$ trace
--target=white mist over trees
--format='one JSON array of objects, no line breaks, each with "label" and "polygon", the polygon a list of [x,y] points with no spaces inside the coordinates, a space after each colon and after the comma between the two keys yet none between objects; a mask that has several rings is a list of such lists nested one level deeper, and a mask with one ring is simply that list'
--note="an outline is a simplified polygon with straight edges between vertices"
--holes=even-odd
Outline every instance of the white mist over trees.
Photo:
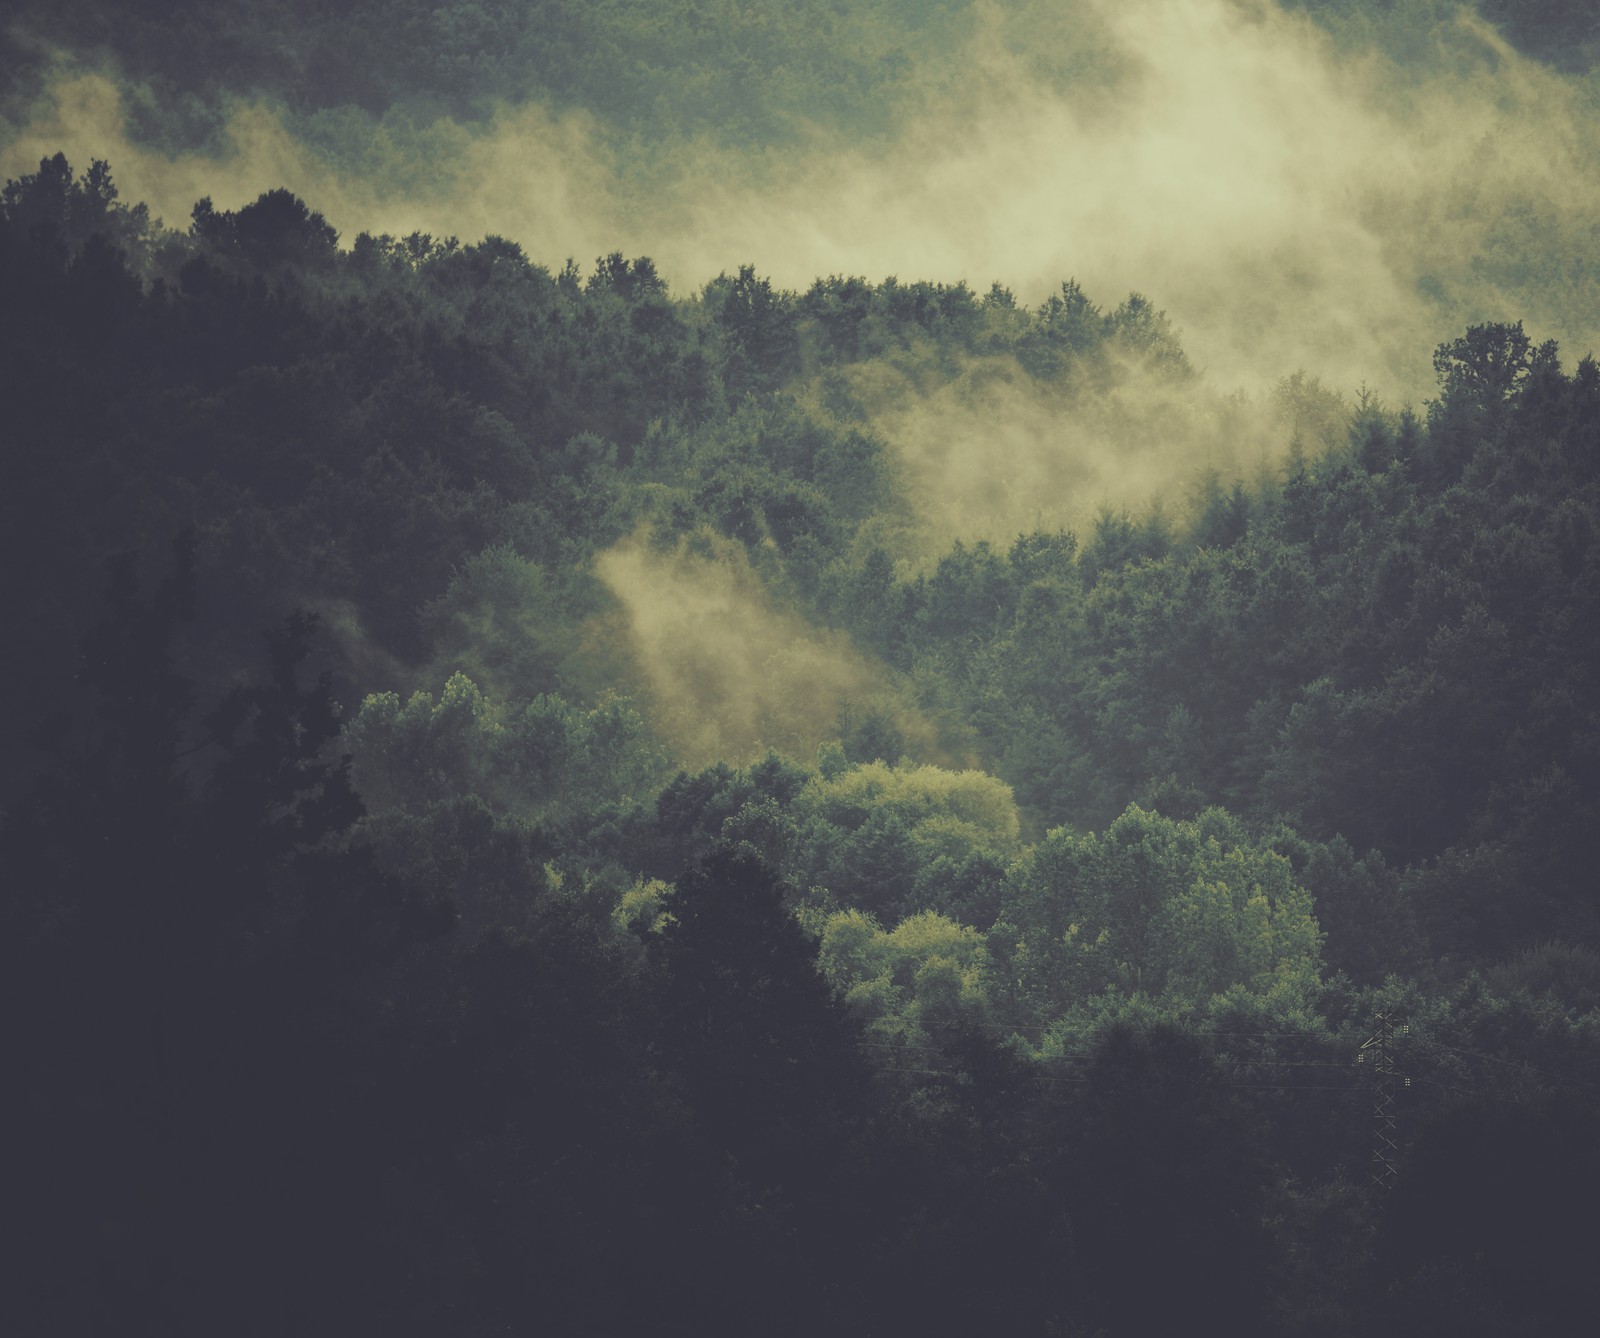
[{"label": "white mist over trees", "polygon": [[[477,75],[492,93],[463,103],[448,72],[371,55],[384,86],[347,102],[339,79],[310,86],[268,67],[238,86],[239,96],[175,99],[169,83],[122,81],[85,50],[11,101],[3,172],[29,171],[42,155],[111,157],[132,196],[173,222],[207,192],[231,208],[276,184],[314,200],[346,236],[361,231],[514,238],[537,257],[650,254],[680,291],[748,260],[789,288],[824,273],[979,283],[1001,277],[1031,304],[1075,274],[1092,293],[1154,292],[1182,332],[1192,358],[1225,386],[1264,386],[1305,367],[1339,386],[1366,383],[1393,399],[1428,394],[1426,348],[1473,320],[1523,320],[1539,336],[1586,348],[1595,336],[1590,221],[1600,203],[1588,85],[1514,49],[1470,11],[1442,4],[1291,9],[1261,2],[1001,4],[936,9],[926,23],[883,4],[819,25],[814,15],[732,7],[703,17],[703,51],[643,36],[649,6],[618,7],[581,21],[593,48],[572,47],[570,63],[550,49],[549,6],[435,10],[426,24],[456,24],[415,38],[483,51],[469,35],[491,15],[544,55],[530,83],[489,61]],[[825,48],[854,68],[807,65],[801,52]],[[205,106],[201,140],[178,109]]]}]

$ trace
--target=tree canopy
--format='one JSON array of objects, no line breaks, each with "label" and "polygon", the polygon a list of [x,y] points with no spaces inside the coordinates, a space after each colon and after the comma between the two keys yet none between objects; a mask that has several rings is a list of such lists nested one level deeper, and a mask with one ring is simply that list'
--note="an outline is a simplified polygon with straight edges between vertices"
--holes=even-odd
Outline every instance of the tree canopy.
[{"label": "tree canopy", "polygon": [[[202,200],[181,232],[120,201],[108,165],[53,157],[0,191],[0,341],[10,395],[0,529],[11,701],[0,751],[0,988],[20,1126],[13,1328],[438,1332],[1156,1333],[1204,1312],[1235,1333],[1565,1333],[1592,1302],[1576,1220],[1596,1189],[1600,929],[1589,837],[1600,817],[1600,370],[1505,320],[1472,325],[1437,346],[1438,395],[1416,412],[1289,377],[1254,411],[1209,392],[1155,301],[1098,304],[1070,279],[1031,309],[1004,288],[830,274],[797,293],[744,264],[679,294],[644,255],[548,269],[505,238],[339,237],[314,205],[278,188],[232,211]],[[1065,470],[1070,428],[1118,429],[1130,461],[1182,411],[1269,442],[1256,469],[1201,468],[1140,505],[1103,504],[1008,535],[949,528],[942,490],[1023,489],[1004,454],[959,446],[1004,393],[1060,435],[1040,458]],[[531,43],[527,16],[397,9],[400,25],[495,24]],[[1394,1142],[1374,1163],[1374,1106],[1394,1112]],[[789,18],[761,40],[801,42]]]}]

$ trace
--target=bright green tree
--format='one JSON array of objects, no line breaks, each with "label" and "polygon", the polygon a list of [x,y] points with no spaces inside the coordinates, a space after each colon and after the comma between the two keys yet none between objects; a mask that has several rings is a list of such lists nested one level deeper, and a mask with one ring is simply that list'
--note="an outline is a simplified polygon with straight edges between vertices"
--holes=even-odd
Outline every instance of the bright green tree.
[{"label": "bright green tree", "polygon": [[1192,821],[1175,820],[1132,806],[1100,836],[1055,830],[1013,866],[1003,892],[1002,920],[992,933],[1024,1010],[1040,1018],[1060,1015],[1076,1003],[1108,991],[1199,1003],[1237,984],[1261,993],[1289,981],[1303,987],[1316,982],[1321,938],[1309,894],[1294,879],[1289,861],[1249,837],[1241,822],[1220,810],[1208,810]]}]

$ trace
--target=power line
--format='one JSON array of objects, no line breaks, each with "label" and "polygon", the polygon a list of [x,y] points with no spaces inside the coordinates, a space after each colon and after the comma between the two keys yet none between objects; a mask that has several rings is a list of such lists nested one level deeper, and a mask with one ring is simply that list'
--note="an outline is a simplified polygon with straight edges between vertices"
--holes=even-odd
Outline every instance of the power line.
[{"label": "power line", "polygon": [[1418,1086],[1426,1086],[1477,1097],[1483,1094],[1476,1089],[1472,1088],[1465,1088],[1451,1084],[1441,1082],[1435,1079],[1427,1078],[1419,1078],[1415,1080]]},{"label": "power line", "polygon": [[1579,1078],[1545,1069],[1524,1060],[1509,1060],[1449,1045],[1435,1039],[1430,1039],[1423,1042],[1434,1047],[1469,1058],[1525,1070],[1556,1081],[1565,1082],[1592,1089],[1596,1084],[1589,1080]]}]

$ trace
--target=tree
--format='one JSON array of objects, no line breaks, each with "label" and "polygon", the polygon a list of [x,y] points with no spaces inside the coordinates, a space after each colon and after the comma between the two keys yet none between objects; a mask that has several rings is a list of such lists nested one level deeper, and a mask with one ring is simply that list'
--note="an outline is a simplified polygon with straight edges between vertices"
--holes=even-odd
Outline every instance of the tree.
[{"label": "tree", "polygon": [[1255,993],[1282,987],[1301,992],[1317,979],[1321,938],[1308,893],[1295,881],[1289,861],[1249,838],[1242,824],[1219,809],[1208,809],[1192,821],[1176,821],[1132,806],[1099,837],[1055,830],[1011,868],[1002,895],[1000,921],[990,935],[1010,963],[1019,991],[1038,1017],[1047,1019],[1108,990],[1198,1003],[1239,983]]},{"label": "tree", "polygon": [[1017,349],[1017,355],[1024,368],[1035,378],[1048,381],[1078,371],[1078,365],[1100,351],[1107,330],[1107,319],[1099,307],[1090,301],[1076,280],[1067,280],[1041,304]]},{"label": "tree", "polygon": [[660,1032],[663,1054],[685,1078],[689,1099],[705,1127],[732,1152],[756,1183],[782,1185],[792,1194],[805,1194],[807,1176],[826,1177],[825,1157],[837,1118],[860,1104],[862,1072],[855,1054],[856,1028],[817,969],[817,947],[786,908],[784,888],[774,872],[747,847],[719,844],[683,871],[664,907],[671,919],[652,940],[666,974]]},{"label": "tree", "polygon": [[1518,321],[1513,325],[1494,323],[1469,327],[1465,336],[1438,345],[1433,361],[1442,391],[1440,409],[1446,413],[1463,402],[1471,403],[1486,411],[1505,406],[1519,388],[1528,371],[1533,344]]},{"label": "tree", "polygon": [[820,946],[824,973],[854,1009],[883,1038],[898,1039],[914,1051],[934,1038],[958,1032],[965,1026],[977,1026],[987,1020],[987,952],[979,932],[931,911],[907,917],[886,934],[870,916],[854,910],[834,913],[825,922]]},{"label": "tree", "polygon": [[382,876],[366,851],[337,843],[360,809],[329,746],[338,730],[324,678],[308,691],[295,680],[312,624],[300,617],[272,637],[268,682],[238,689],[199,723],[191,719],[192,684],[174,667],[173,635],[190,608],[193,548],[180,540],[174,572],[146,599],[125,562],[113,577],[107,613],[83,640],[82,682],[101,703],[80,738],[0,821],[0,859],[9,874],[0,910],[0,1008],[30,1163],[41,1169],[17,1185],[12,1205],[31,1225],[12,1305],[24,1330],[97,1331],[113,1323],[160,1330],[231,1320],[248,1295],[255,1319],[279,1328],[301,1313],[334,1330],[351,1322],[357,1294],[383,1295],[402,1284],[383,1245],[395,1229],[381,1192],[387,1148],[375,1135],[370,1086],[376,1028],[364,994],[374,975],[403,972],[450,928],[449,909]]},{"label": "tree", "polygon": [[1080,1100],[1061,1134],[1060,1191],[1071,1209],[1076,1270],[1089,1316],[1109,1334],[1143,1335],[1182,1332],[1201,1314],[1209,1331],[1241,1335],[1265,1333],[1264,1301],[1273,1245],[1261,1218],[1271,1171],[1257,1151],[1249,1120],[1223,1087],[1222,1075],[1199,1039],[1172,1026],[1117,1024],[1107,1031],[1093,1050]]},{"label": "tree", "polygon": [[730,359],[724,378],[730,399],[735,401],[747,391],[761,391],[777,387],[796,369],[799,347],[795,318],[795,300],[792,294],[774,291],[768,278],[758,278],[752,265],[742,265],[732,280],[723,275],[706,287],[704,300],[730,338],[736,356]]},{"label": "tree", "polygon": [[1421,461],[1420,481],[1441,488],[1458,479],[1481,442],[1496,440],[1503,432],[1513,406],[1528,373],[1532,344],[1519,322],[1513,325],[1494,323],[1470,327],[1464,336],[1438,345],[1433,361],[1440,387],[1440,397],[1428,406],[1429,441]]},{"label": "tree", "polygon": [[1591,1263],[1595,1242],[1591,1208],[1600,1186],[1600,1116],[1591,1097],[1570,1093],[1461,1100],[1427,1120],[1417,1132],[1412,1156],[1398,1178],[1376,1242],[1380,1275],[1389,1285],[1383,1332],[1398,1335],[1474,1335],[1483,1338],[1566,1334],[1582,1328],[1600,1303],[1600,1292]]},{"label": "tree", "polygon": [[994,910],[989,903],[997,888],[989,881],[1016,848],[1020,820],[1009,788],[993,777],[977,771],[954,772],[931,766],[893,766],[877,760],[813,778],[796,797],[793,810],[797,831],[797,861],[807,883],[827,888],[844,905],[882,915],[889,924],[917,910],[940,908],[974,918]]},{"label": "tree", "polygon": [[278,188],[260,194],[256,201],[236,211],[217,211],[209,196],[196,203],[192,215],[191,234],[218,255],[235,257],[254,267],[267,268],[291,265],[306,267],[327,266],[337,257],[338,232],[289,190]]},{"label": "tree", "polygon": [[108,163],[96,158],[76,182],[64,153],[40,160],[38,171],[7,182],[0,192],[0,219],[16,238],[37,246],[58,247],[64,259],[80,254],[92,237],[99,235],[112,249],[122,252],[135,274],[145,270],[154,240],[147,205],[121,205]]},{"label": "tree", "polygon": [[667,290],[666,281],[659,276],[652,259],[644,255],[629,262],[620,250],[596,259],[594,272],[586,283],[587,292],[610,292],[631,303],[652,297],[665,297]]}]

